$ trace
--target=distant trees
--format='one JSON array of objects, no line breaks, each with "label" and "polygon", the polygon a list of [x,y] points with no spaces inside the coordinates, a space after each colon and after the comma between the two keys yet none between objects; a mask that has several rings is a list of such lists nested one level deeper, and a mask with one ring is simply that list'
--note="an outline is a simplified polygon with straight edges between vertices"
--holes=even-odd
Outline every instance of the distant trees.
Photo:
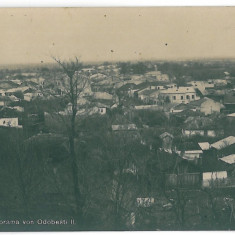
[{"label": "distant trees", "polygon": [[120,72],[120,73],[125,75],[130,74],[137,74],[141,75],[146,73],[148,70],[148,68],[146,64],[142,62],[135,63],[125,62],[121,62],[120,64],[119,62]]}]

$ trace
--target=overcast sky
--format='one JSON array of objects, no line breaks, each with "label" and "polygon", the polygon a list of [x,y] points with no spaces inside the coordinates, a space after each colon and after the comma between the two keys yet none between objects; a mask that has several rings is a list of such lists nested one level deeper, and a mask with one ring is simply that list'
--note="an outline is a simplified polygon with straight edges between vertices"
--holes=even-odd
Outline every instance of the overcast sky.
[{"label": "overcast sky", "polygon": [[0,64],[29,63],[51,62],[51,56],[55,56],[64,59],[72,58],[77,55],[83,61],[135,60],[158,59],[210,58],[232,57],[235,58],[235,7],[199,8],[193,7],[159,8],[47,8],[42,8],[0,9],[0,27],[1,31],[0,38]]}]

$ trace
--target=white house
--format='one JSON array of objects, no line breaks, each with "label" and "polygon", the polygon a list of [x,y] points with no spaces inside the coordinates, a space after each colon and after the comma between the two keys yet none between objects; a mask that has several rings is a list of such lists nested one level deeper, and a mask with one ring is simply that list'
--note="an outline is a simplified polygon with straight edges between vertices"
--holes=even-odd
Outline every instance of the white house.
[{"label": "white house", "polygon": [[18,125],[18,118],[0,118],[0,126],[9,127],[13,127],[22,128],[22,126]]},{"label": "white house", "polygon": [[177,88],[171,88],[164,90],[160,90],[160,95],[163,99],[167,99],[168,98],[171,103],[188,103],[191,101],[199,100],[200,98],[201,97],[197,96],[195,89],[192,87],[179,87]]}]

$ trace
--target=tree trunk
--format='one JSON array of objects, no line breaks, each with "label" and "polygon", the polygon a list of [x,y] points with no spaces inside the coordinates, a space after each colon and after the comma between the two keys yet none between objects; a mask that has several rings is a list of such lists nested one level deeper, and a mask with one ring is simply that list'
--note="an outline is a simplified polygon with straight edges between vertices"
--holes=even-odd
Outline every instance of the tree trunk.
[{"label": "tree trunk", "polygon": [[74,113],[71,120],[70,147],[71,166],[72,170],[73,186],[75,200],[76,208],[75,213],[78,221],[77,222],[78,224],[82,224],[83,214],[82,209],[83,205],[82,207],[83,202],[81,193],[79,188],[78,175],[78,170],[76,158],[74,142],[75,136],[75,117]]}]

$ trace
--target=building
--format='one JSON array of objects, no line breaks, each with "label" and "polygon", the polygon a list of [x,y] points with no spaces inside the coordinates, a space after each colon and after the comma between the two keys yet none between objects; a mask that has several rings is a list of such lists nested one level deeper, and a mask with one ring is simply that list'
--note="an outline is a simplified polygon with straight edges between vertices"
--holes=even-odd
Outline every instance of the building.
[{"label": "building", "polygon": [[216,142],[212,144],[211,143],[211,147],[212,147],[217,150],[220,150],[232,145],[235,144],[235,136],[231,136],[227,137]]},{"label": "building", "polygon": [[192,136],[197,136],[195,135],[201,136],[214,137],[219,136],[223,134],[223,129],[220,128],[222,127],[218,127],[216,123],[212,119],[208,117],[203,117],[198,116],[194,117],[188,117],[184,122],[184,127],[182,130],[182,134],[189,137]]},{"label": "building", "polygon": [[174,138],[173,135],[169,134],[171,133],[165,132],[161,134],[160,137],[162,140],[162,148],[166,151],[171,152],[172,150],[172,143]]},{"label": "building", "polygon": [[180,87],[176,88],[171,88],[164,90],[160,90],[160,95],[158,96],[166,102],[177,103],[188,103],[192,101],[199,100],[200,98],[197,94],[195,89],[192,87]]},{"label": "building", "polygon": [[206,89],[210,88],[214,88],[214,83],[206,81],[191,81],[186,83],[189,85],[190,85],[196,89],[198,89],[204,96],[206,93]]},{"label": "building", "polygon": [[204,115],[209,115],[213,113],[220,113],[220,111],[223,107],[224,109],[224,105],[209,98],[205,97],[201,99],[200,100],[194,101],[189,104],[191,107],[191,109],[195,109],[197,111],[201,111],[199,112],[206,114]]},{"label": "building", "polygon": [[22,126],[20,125],[18,125],[18,118],[0,118],[0,126],[7,127],[11,127],[22,128]]}]

